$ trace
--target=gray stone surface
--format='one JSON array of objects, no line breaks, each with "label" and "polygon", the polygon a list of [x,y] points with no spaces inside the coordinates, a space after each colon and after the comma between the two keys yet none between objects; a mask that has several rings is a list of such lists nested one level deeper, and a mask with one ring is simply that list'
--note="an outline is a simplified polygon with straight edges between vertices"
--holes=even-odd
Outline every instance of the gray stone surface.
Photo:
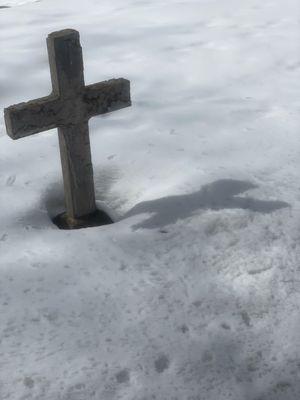
[{"label": "gray stone surface", "polygon": [[84,83],[82,51],[79,38],[79,33],[74,30],[69,29],[51,33],[47,39],[47,44],[53,91],[51,95],[42,98],[8,107],[3,111],[8,135],[14,139],[18,139],[54,128],[58,128],[60,150],[62,166],[67,214],[70,219],[76,219],[92,213],[96,210],[88,122],[91,117],[120,109],[131,105],[130,96],[130,82],[124,78],[114,79],[87,86]]}]

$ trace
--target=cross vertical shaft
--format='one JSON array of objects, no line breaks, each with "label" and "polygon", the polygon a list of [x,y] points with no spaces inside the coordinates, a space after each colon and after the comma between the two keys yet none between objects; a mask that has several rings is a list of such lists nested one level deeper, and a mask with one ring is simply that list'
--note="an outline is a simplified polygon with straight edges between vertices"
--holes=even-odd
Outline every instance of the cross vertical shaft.
[{"label": "cross vertical shaft", "polygon": [[[73,109],[72,112],[77,114],[75,120],[69,120],[69,124],[58,125],[59,144],[62,167],[66,207],[68,218],[75,219],[93,213],[96,209],[92,162],[89,135],[88,121],[82,113],[82,108],[80,104],[76,107],[76,101],[70,103]],[[84,90],[84,83],[82,50],[80,44],[78,32],[74,31],[64,31],[50,34],[47,39],[47,43],[52,85],[54,94],[58,95],[61,100],[64,100],[80,98]]]},{"label": "cross vertical shaft", "polygon": [[93,169],[91,159],[91,154],[88,130],[88,122],[84,122],[68,127],[64,127],[58,128],[59,142],[60,152],[62,167],[64,185],[65,199],[67,213],[70,218],[75,219],[92,213],[96,210],[93,175]]}]

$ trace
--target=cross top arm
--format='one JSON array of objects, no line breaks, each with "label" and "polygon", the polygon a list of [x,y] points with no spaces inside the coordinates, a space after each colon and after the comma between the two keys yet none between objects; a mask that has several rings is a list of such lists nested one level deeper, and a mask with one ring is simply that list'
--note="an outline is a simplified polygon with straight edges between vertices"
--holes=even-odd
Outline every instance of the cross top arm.
[{"label": "cross top arm", "polygon": [[130,94],[130,81],[120,78],[106,81],[86,86],[76,97],[62,100],[55,95],[52,95],[24,103],[17,104],[9,107],[4,110],[4,116],[8,135],[13,139],[19,139],[31,135],[58,127],[69,126],[80,122],[87,121],[92,117],[124,108],[131,105]]},{"label": "cross top arm", "polygon": [[10,106],[4,110],[4,118],[8,135],[13,139],[18,139],[57,127],[57,117],[61,108],[61,102],[56,98],[51,95],[51,96],[44,97],[39,99]]},{"label": "cross top arm", "polygon": [[47,45],[52,84],[52,95],[8,107],[3,111],[8,135],[15,140],[21,138],[58,127],[69,127],[83,122],[87,122],[91,117],[120,109],[131,105],[130,92],[130,82],[122,78],[109,80],[86,86],[84,82],[82,52],[78,31],[68,29],[52,33],[47,37]]},{"label": "cross top arm", "polygon": [[86,114],[88,119],[94,116],[118,110],[127,107],[131,105],[130,92],[130,81],[123,78],[113,79],[106,81],[86,86],[83,95],[83,102],[86,108]]}]

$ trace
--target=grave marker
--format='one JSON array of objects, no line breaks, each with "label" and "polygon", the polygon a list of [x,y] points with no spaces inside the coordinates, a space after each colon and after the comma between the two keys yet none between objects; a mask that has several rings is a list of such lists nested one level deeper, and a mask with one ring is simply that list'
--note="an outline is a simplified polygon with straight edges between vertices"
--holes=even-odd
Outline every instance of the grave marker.
[{"label": "grave marker", "polygon": [[130,94],[130,82],[124,78],[110,80],[86,86],[84,81],[82,51],[78,32],[70,29],[51,33],[47,39],[47,44],[53,92],[49,96],[8,107],[4,111],[7,134],[14,139],[18,139],[54,128],[58,128],[59,142],[65,194],[66,213],[59,217],[62,226],[66,228],[76,228],[101,224],[101,218],[103,224],[113,222],[102,211],[100,215],[96,207],[89,135],[88,121],[91,117],[120,109],[131,105]]}]

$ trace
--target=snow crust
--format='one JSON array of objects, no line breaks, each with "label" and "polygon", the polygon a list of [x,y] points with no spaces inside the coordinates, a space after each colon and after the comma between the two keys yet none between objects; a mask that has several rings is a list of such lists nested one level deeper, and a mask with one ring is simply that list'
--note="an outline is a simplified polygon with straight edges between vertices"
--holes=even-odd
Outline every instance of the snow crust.
[{"label": "snow crust", "polygon": [[71,27],[80,31],[84,57],[86,84],[119,77],[131,79],[133,107],[90,120],[90,129],[97,200],[111,210],[117,222],[110,226],[74,231],[60,231],[51,222],[51,217],[64,209],[57,135],[55,130],[16,141],[7,137],[2,116],[0,123],[0,400],[153,400],[297,400],[300,392],[300,187],[299,183],[300,157],[299,111],[300,107],[299,1],[221,0],[97,0],[74,1],[42,0],[38,2],[0,1],[0,108],[47,95],[51,90],[45,39],[50,32]]}]

